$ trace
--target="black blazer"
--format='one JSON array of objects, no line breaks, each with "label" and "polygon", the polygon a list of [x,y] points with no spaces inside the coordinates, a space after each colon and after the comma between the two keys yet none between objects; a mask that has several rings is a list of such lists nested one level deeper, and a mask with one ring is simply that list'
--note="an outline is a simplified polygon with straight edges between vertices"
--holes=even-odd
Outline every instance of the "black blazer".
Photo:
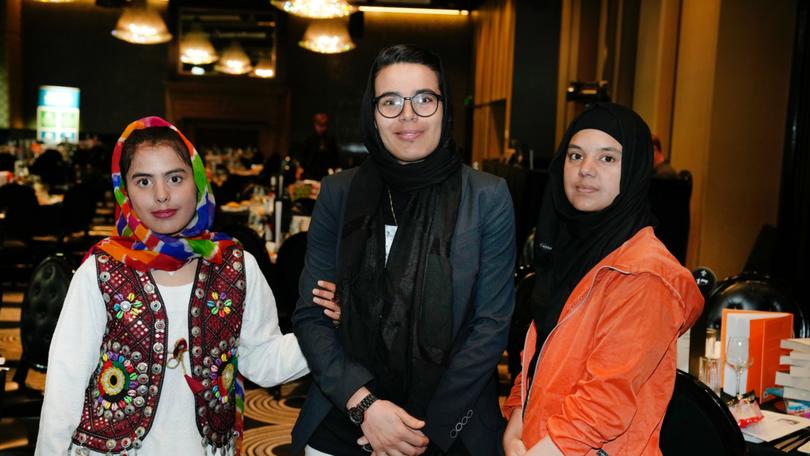
[{"label": "black blazer", "polygon": [[[503,455],[501,440],[505,423],[499,411],[497,388],[497,365],[506,344],[514,301],[513,270],[516,256],[514,214],[511,198],[504,180],[463,166],[461,198],[456,226],[452,241],[454,341],[449,363],[429,404],[423,431],[431,441],[445,451],[460,437],[471,455]],[[305,266],[299,281],[300,298],[293,316],[294,331],[312,372],[314,381],[293,431],[293,450],[301,451],[319,424],[334,406],[343,411],[350,396],[373,379],[373,374],[364,366],[345,355],[336,327],[324,314],[323,309],[312,302],[312,291],[318,279],[334,281],[347,194],[357,169],[351,169],[326,178],[323,182],[310,225]]]}]

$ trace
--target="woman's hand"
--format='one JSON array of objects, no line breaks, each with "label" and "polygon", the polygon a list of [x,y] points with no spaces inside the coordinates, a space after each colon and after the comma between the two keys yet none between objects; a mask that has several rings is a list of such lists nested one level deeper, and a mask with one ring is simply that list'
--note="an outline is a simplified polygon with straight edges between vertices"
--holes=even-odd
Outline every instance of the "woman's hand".
[{"label": "woman's hand", "polygon": [[427,449],[430,440],[420,431],[426,423],[410,415],[403,409],[391,402],[381,399],[374,402],[365,413],[365,418],[361,426],[364,435],[356,442],[363,447],[371,446],[373,452],[372,456],[415,456],[423,454]]},{"label": "woman's hand", "polygon": [[504,451],[506,456],[523,456],[528,452],[521,438],[523,429],[522,408],[515,408],[513,410],[504,433],[503,440]]},{"label": "woman's hand", "polygon": [[324,307],[324,314],[328,317],[333,320],[336,325],[340,323],[341,315],[341,310],[339,301],[336,295],[336,285],[330,281],[320,280],[317,283],[317,287],[312,290],[313,298],[313,302],[318,305]]}]

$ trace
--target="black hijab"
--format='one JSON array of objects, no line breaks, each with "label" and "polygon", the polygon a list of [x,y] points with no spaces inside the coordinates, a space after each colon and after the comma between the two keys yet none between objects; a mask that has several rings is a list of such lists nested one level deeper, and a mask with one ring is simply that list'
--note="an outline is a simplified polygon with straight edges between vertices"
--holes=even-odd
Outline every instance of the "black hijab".
[{"label": "black hijab", "polygon": [[[369,73],[367,84],[361,103],[361,124],[364,137],[364,143],[369,153],[370,159],[383,181],[394,190],[406,192],[426,187],[440,182],[460,168],[462,162],[452,137],[452,105],[442,62],[436,55],[409,45],[397,45],[383,50],[377,58]],[[375,78],[383,68],[396,63],[420,63],[411,61],[413,56],[422,61],[426,56],[429,60],[427,65],[437,72],[442,101],[441,106],[443,118],[440,140],[435,150],[420,162],[402,164],[386,149],[378,132],[375,119]]]},{"label": "black hijab", "polygon": [[[407,45],[399,45],[382,50],[371,69],[361,108],[362,126],[370,159],[365,161],[353,179],[347,198],[342,238],[338,258],[338,288],[344,308],[341,333],[347,353],[371,369],[377,379],[372,391],[384,398],[396,402],[414,416],[423,417],[429,401],[448,360],[452,334],[452,269],[450,249],[461,193],[461,160],[451,138],[452,115],[445,74],[439,58],[432,53]],[[442,97],[442,132],[436,149],[421,161],[402,164],[385,148],[375,124],[375,78],[381,69],[396,63],[415,63],[427,66],[436,72]],[[395,205],[390,193],[404,195],[405,208],[395,214],[399,222],[395,238],[386,263],[384,237],[385,218]]]},{"label": "black hijab", "polygon": [[[537,273],[532,299],[533,316],[538,332],[538,348],[542,345],[555,325],[570,294],[583,277],[600,261],[646,226],[653,225],[655,221],[648,204],[648,189],[653,170],[653,147],[649,128],[639,115],[630,109],[613,103],[598,103],[588,108],[574,120],[567,130],[549,167],[549,179],[537,224],[535,238],[535,266]],[[597,212],[582,212],[573,207],[566,197],[563,185],[563,171],[569,144],[574,134],[585,129],[597,129],[610,135],[622,145],[620,192],[609,206]]]}]

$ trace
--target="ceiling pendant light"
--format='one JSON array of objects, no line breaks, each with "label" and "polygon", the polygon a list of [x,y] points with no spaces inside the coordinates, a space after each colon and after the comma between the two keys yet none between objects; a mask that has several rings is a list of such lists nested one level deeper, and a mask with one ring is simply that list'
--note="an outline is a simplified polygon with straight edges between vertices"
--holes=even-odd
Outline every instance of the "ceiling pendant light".
[{"label": "ceiling pendant light", "polygon": [[221,73],[236,75],[246,74],[253,69],[249,58],[239,43],[240,42],[234,40],[226,50],[225,50],[215,66],[215,70]]},{"label": "ceiling pendant light", "polygon": [[287,13],[308,18],[319,19],[337,18],[347,16],[352,13],[352,8],[346,0],[288,0],[286,1],[270,1],[273,5]]},{"label": "ceiling pendant light", "polygon": [[171,40],[172,36],[169,32],[164,22],[158,13],[150,8],[145,3],[141,3],[131,7],[125,8],[117,23],[116,28],[111,32],[114,37],[130,43],[139,44],[157,44],[164,43]]},{"label": "ceiling pendant light", "polygon": [[213,45],[199,23],[194,23],[188,32],[182,37],[180,45],[181,60],[183,63],[195,65],[203,65],[212,63],[219,58]]},{"label": "ceiling pendant light", "polygon": [[261,56],[252,73],[252,76],[263,78],[271,78],[275,77],[276,72],[276,68],[275,59],[270,52],[266,52],[261,54]]},{"label": "ceiling pendant light", "polygon": [[298,45],[315,53],[332,54],[347,52],[355,48],[355,44],[351,39],[345,22],[339,19],[333,20],[313,20],[307,28],[303,38]]}]

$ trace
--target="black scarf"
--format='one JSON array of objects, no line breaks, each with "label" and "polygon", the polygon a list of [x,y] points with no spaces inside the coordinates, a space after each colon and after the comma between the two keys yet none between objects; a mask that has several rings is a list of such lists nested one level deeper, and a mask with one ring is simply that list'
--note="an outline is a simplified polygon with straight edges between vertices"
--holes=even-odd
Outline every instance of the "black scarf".
[{"label": "black scarf", "polygon": [[[450,250],[461,193],[461,160],[451,139],[451,111],[443,70],[439,75],[440,90],[444,96],[442,134],[437,148],[421,162],[402,164],[385,149],[374,122],[374,75],[372,70],[362,102],[361,115],[365,141],[370,157],[360,168],[352,181],[347,198],[342,240],[338,256],[338,290],[344,311],[340,333],[347,353],[371,369],[378,378],[397,379],[404,394],[402,407],[415,416],[424,417],[427,406],[448,360],[453,326]],[[389,209],[389,191],[411,194],[406,209],[397,212],[398,230],[386,265],[384,255],[384,215]]]},{"label": "black scarf", "polygon": [[[535,266],[537,273],[532,298],[532,313],[538,332],[537,347],[541,347],[550,332],[556,324],[569,295],[584,276],[605,257],[646,226],[654,224],[655,220],[649,209],[648,200],[649,181],[652,174],[653,146],[649,129],[640,116],[628,108],[610,103],[601,103],[588,108],[573,121],[565,134],[556,154],[549,167],[549,179],[537,224],[535,239]],[[565,195],[563,184],[563,170],[569,143],[575,133],[584,129],[598,129],[608,134],[622,144],[620,193],[608,207],[596,212],[582,212],[573,207]]]}]

